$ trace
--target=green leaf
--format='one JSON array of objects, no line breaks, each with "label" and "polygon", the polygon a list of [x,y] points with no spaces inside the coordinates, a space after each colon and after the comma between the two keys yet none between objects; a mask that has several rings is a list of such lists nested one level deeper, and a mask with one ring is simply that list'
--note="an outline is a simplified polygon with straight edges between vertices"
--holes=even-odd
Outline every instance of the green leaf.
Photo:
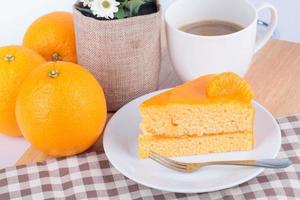
[{"label": "green leaf", "polygon": [[131,16],[137,14],[141,5],[142,5],[146,2],[143,0],[128,0],[128,1],[124,3],[124,6],[128,9]]},{"label": "green leaf", "polygon": [[122,19],[126,17],[126,12],[125,14],[124,8],[121,7],[121,9],[120,7],[117,13],[115,13],[115,17],[118,19]]}]

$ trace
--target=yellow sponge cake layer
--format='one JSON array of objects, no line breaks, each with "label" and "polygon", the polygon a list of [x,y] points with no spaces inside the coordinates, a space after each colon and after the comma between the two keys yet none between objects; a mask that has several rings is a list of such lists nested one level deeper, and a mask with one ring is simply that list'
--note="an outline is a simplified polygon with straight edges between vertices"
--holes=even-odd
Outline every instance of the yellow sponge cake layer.
[{"label": "yellow sponge cake layer", "polygon": [[141,108],[140,110],[143,120],[140,126],[143,134],[150,135],[177,136],[188,135],[196,135],[201,136],[201,135],[241,131],[252,131],[253,126],[254,110],[252,104],[228,100],[227,102],[200,104],[171,104],[163,106],[149,106]]},{"label": "yellow sponge cake layer", "polygon": [[253,133],[248,131],[244,132],[239,132],[222,134],[218,134],[202,136],[168,137],[153,136],[149,136],[144,134],[139,134],[139,147],[138,154],[139,158],[147,158],[149,155],[149,151],[151,150],[164,156],[172,157],[173,156],[184,156],[202,154],[207,153],[222,152],[239,151],[243,151],[252,150],[254,141],[253,137]]},{"label": "yellow sponge cake layer", "polygon": [[242,151],[252,149],[254,141],[253,135],[254,113],[254,108],[251,102],[253,95],[251,88],[246,81],[237,75],[230,72],[226,72],[218,75],[211,75],[203,76],[155,96],[142,103],[139,108],[142,118],[140,126],[142,132],[139,136],[139,158],[147,158],[150,150],[154,151],[165,156],[181,156],[215,152]]}]

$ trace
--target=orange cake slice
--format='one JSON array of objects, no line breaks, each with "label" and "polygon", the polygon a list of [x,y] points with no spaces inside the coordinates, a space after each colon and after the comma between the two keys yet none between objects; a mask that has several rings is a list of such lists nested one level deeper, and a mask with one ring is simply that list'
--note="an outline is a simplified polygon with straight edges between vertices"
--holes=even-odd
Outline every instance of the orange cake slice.
[{"label": "orange cake slice", "polygon": [[138,155],[141,159],[148,157],[149,151],[152,150],[164,156],[181,156],[215,152],[243,151],[252,149],[254,142],[253,132],[254,108],[251,102],[253,98],[253,93],[247,82],[236,74],[229,72],[216,75],[207,75],[186,83],[151,98],[142,103],[139,108],[143,120],[140,125],[141,131],[138,140],[139,146]]}]

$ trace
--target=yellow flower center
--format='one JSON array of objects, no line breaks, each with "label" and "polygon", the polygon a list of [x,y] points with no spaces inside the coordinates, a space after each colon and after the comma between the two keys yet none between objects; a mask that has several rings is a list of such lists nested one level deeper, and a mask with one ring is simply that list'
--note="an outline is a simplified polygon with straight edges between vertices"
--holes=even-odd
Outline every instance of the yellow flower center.
[{"label": "yellow flower center", "polygon": [[11,54],[7,54],[4,58],[5,61],[10,62],[14,61],[15,57]]},{"label": "yellow flower center", "polygon": [[109,8],[111,6],[110,2],[106,1],[103,1],[102,4],[103,8]]}]

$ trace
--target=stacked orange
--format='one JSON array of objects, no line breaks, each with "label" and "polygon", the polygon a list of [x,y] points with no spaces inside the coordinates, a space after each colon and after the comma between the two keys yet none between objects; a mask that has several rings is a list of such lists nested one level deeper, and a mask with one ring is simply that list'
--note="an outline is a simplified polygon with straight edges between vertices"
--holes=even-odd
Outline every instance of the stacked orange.
[{"label": "stacked orange", "polygon": [[33,146],[47,154],[55,156],[68,156],[82,152],[89,148],[97,139],[103,130],[106,120],[106,103],[104,94],[101,87],[92,74],[77,64],[74,27],[72,14],[67,12],[53,12],[38,19],[29,27],[24,37],[23,43],[24,47],[18,46],[9,46],[0,48],[0,132],[8,135],[15,136],[23,135]]},{"label": "stacked orange", "polygon": [[16,100],[20,87],[25,79],[31,71],[39,65],[45,62],[44,58],[34,51],[25,47],[15,46],[9,46],[5,47],[1,47],[0,50],[0,100],[0,132],[8,135],[15,136],[20,136],[21,134],[16,121],[15,112],[15,106]]},{"label": "stacked orange", "polygon": [[73,18],[73,14],[66,12],[54,12],[38,18],[36,21],[35,20],[26,32],[23,41],[23,46],[30,48],[34,50],[40,54],[48,61],[66,61],[75,63],[77,62],[76,51],[75,36]]}]

